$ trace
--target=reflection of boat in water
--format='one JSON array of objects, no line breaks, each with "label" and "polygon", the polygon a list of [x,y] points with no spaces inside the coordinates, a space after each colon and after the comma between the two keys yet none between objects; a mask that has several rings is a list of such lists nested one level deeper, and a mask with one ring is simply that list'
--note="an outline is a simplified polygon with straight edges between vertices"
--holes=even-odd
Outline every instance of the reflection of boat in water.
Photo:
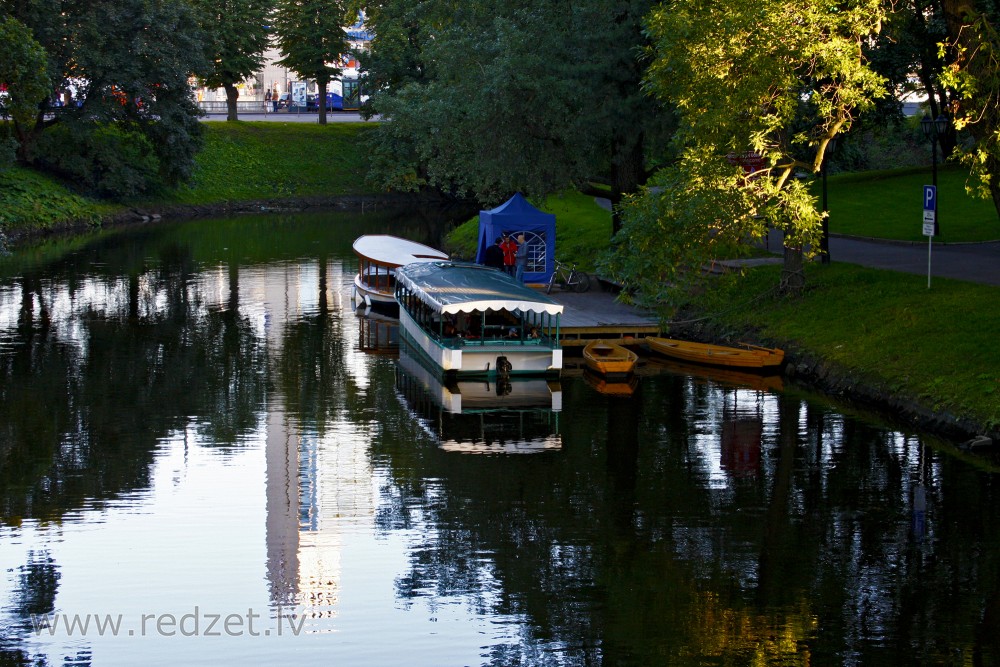
[{"label": "reflection of boat in water", "polygon": [[396,272],[400,322],[403,337],[440,373],[460,377],[506,377],[558,375],[563,363],[563,351],[558,339],[559,322],[563,306],[495,269],[478,265],[453,262],[420,262],[400,267]]},{"label": "reflection of boat in water", "polygon": [[398,312],[398,305],[395,298],[395,269],[411,263],[441,260],[447,260],[448,256],[443,252],[425,245],[390,235],[364,235],[355,240],[353,247],[359,261],[359,269],[354,281],[354,298],[357,309],[363,306],[393,313]]},{"label": "reflection of boat in water", "polygon": [[397,364],[396,387],[409,407],[421,420],[426,429],[445,451],[494,454],[537,453],[561,449],[562,443],[559,425],[559,416],[562,405],[562,390],[558,380],[538,378],[489,379],[441,379],[440,375],[426,367],[409,344],[404,340]]},{"label": "reflection of boat in water", "polygon": [[593,388],[600,393],[611,396],[615,396],[628,397],[633,395],[639,384],[639,378],[635,375],[631,375],[623,379],[612,381],[605,377],[598,375],[587,369],[583,374],[585,381]]},{"label": "reflection of boat in water", "polygon": [[658,337],[646,337],[645,341],[651,351],[684,362],[741,369],[746,371],[778,373],[785,354],[782,350],[762,347],[739,342],[733,346],[724,346]]},{"label": "reflection of boat in water", "polygon": [[761,375],[757,373],[743,372],[737,370],[685,363],[668,359],[651,359],[647,367],[662,369],[674,374],[706,379],[725,385],[739,388],[743,387],[760,391],[780,391],[783,387],[783,381],[781,375]]},{"label": "reflection of boat in water", "polygon": [[398,354],[399,348],[399,324],[398,319],[382,315],[373,310],[369,310],[365,312],[358,311],[357,315],[359,327],[359,349],[365,353],[390,356]]}]

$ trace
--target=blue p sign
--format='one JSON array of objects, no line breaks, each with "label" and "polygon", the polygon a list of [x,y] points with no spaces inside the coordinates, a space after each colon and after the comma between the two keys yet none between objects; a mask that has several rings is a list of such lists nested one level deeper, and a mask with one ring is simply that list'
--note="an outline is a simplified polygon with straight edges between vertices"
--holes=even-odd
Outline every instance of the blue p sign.
[{"label": "blue p sign", "polygon": [[923,210],[928,211],[936,211],[936,186],[932,185],[925,185],[923,193]]}]

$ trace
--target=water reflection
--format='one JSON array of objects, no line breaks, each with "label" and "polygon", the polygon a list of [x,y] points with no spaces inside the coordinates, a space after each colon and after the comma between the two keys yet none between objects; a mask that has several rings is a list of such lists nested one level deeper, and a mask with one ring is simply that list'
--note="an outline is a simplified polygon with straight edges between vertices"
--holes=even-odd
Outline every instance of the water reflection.
[{"label": "water reflection", "polygon": [[[358,234],[381,230],[379,221],[336,217],[239,219],[157,227],[104,238],[39,262],[18,255],[0,283],[0,647],[2,664],[152,664],[281,662],[293,651],[301,664],[396,664],[403,650],[408,664],[567,665],[996,663],[1000,656],[1000,506],[993,473],[932,440],[787,387],[654,364],[627,390],[599,391],[583,377],[564,377],[558,384],[442,384],[393,346],[392,323],[359,318],[348,299],[354,263],[349,245]],[[31,615],[110,613],[123,615],[123,629],[138,630],[142,614],[185,616],[197,608],[203,613],[238,614],[284,636],[107,636],[34,633]],[[539,456],[455,456],[453,449],[542,452]]]},{"label": "water reflection", "polygon": [[418,351],[404,343],[399,351],[396,387],[416,419],[421,421],[443,450],[453,452],[488,454],[527,454],[558,450],[562,445],[559,429],[559,413],[562,408],[562,388],[559,381],[541,378],[478,380],[445,380],[436,372],[425,367],[417,357]]}]

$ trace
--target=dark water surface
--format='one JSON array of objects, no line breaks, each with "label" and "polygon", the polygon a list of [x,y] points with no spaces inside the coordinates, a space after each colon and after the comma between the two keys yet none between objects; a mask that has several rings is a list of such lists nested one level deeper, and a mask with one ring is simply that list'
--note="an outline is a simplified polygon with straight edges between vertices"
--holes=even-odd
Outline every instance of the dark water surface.
[{"label": "dark water surface", "polygon": [[138,229],[21,251],[0,266],[0,664],[94,665],[269,664],[456,666],[467,665],[794,665],[997,664],[1000,660],[1000,508],[995,468],[937,441],[834,406],[800,390],[695,376],[647,359],[638,382],[616,395],[574,372],[551,384],[441,386],[406,357],[385,352],[395,333],[391,322],[359,318],[349,301],[355,236],[388,231],[433,244],[441,230],[433,223],[343,214],[186,222]]}]

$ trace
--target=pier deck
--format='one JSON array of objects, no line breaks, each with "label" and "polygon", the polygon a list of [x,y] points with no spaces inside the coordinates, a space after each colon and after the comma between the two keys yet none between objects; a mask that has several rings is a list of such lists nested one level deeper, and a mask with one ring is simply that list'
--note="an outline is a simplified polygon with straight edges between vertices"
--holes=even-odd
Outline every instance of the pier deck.
[{"label": "pier deck", "polygon": [[638,339],[648,336],[656,336],[660,334],[660,323],[654,314],[616,301],[614,292],[600,290],[596,285],[587,293],[577,293],[565,292],[555,289],[548,296],[566,307],[561,317],[560,337],[564,347],[583,346],[590,340],[599,338],[608,339]]}]

